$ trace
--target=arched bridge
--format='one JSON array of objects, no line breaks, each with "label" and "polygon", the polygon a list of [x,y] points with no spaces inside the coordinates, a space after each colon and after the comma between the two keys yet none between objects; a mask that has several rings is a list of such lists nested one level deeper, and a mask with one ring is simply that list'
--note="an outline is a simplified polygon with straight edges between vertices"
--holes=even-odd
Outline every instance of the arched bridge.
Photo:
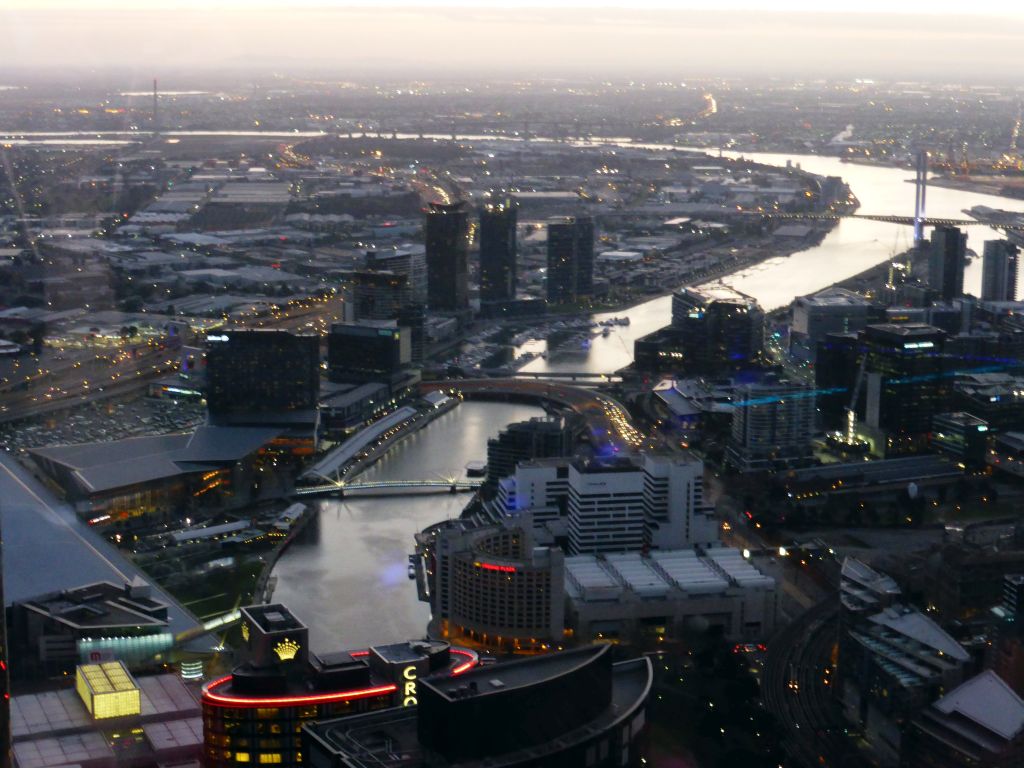
[{"label": "arched bridge", "polygon": [[437,480],[412,480],[349,482],[334,482],[296,488],[292,495],[301,498],[328,496],[342,497],[362,492],[375,495],[401,495],[405,492],[415,492],[425,490],[453,493],[475,491],[482,485],[482,480],[435,479]]}]

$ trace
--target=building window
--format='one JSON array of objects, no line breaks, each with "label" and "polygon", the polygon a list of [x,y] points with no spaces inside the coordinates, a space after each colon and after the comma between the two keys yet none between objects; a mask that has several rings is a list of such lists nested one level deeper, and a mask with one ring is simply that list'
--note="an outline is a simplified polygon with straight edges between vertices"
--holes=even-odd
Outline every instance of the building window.
[{"label": "building window", "polygon": [[235,752],[235,761],[241,763],[246,763],[250,762],[250,754],[247,752]]},{"label": "building window", "polygon": [[264,764],[278,764],[282,763],[282,755],[279,753],[264,753],[259,755],[259,763]]}]

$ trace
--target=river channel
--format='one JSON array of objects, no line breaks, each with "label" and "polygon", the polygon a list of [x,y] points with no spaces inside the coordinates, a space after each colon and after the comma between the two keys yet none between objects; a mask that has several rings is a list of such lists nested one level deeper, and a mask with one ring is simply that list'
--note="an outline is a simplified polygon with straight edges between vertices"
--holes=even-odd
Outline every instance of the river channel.
[{"label": "river channel", "polygon": [[[367,497],[320,502],[319,516],[280,558],[272,574],[278,578],[273,600],[285,604],[309,626],[312,648],[326,652],[423,637],[429,617],[428,605],[417,600],[416,589],[407,574],[407,557],[413,550],[413,534],[434,522],[458,516],[470,498],[469,494],[432,493],[378,498]],[[523,405],[466,401],[401,442],[360,476],[360,480],[405,479],[434,479],[463,476],[466,462],[486,458],[486,441],[509,423],[543,415],[542,408]]]},{"label": "river channel", "polygon": [[[430,495],[323,502],[319,522],[283,556],[273,572],[279,582],[273,599],[284,603],[309,624],[314,647],[323,650],[354,647],[421,636],[429,616],[427,606],[417,601],[413,584],[407,577],[406,557],[412,550],[412,534],[432,522],[458,515],[468,497],[461,495]],[[818,245],[784,258],[775,258],[726,278],[722,281],[758,299],[767,310],[785,305],[795,298],[854,275],[907,248],[913,239],[910,227],[858,219],[843,219]],[[525,406],[466,402],[399,445],[363,476],[367,479],[419,479],[460,474],[467,461],[485,458],[486,440],[510,422],[541,414],[540,409]],[[843,176],[861,203],[860,213],[911,215],[913,210],[912,173],[904,169],[845,163],[835,158],[801,155],[742,153],[744,157],[761,163],[784,166],[788,160],[815,174]],[[633,340],[670,322],[670,297],[660,297],[618,312],[595,315],[596,320],[628,316],[631,325],[614,327],[607,337],[595,336],[589,349],[532,361],[525,370],[610,372],[631,363]],[[932,186],[928,192],[928,216],[966,219],[962,211],[978,204],[1024,212],[1024,201]],[[968,246],[980,253],[983,240],[1001,236],[985,226],[970,227]],[[977,294],[980,284],[980,260],[974,260],[965,271],[965,290]],[[535,342],[524,347],[540,351],[546,342]],[[649,146],[659,150],[672,150],[670,146]]]}]

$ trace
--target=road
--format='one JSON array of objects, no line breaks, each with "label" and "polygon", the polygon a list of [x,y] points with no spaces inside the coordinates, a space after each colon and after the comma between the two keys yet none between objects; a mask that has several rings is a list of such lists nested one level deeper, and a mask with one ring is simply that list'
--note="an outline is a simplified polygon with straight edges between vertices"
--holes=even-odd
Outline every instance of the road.
[{"label": "road", "polygon": [[621,452],[629,452],[651,444],[634,425],[626,408],[609,396],[592,390],[559,383],[517,379],[496,379],[461,379],[430,382],[423,382],[420,386],[422,392],[457,390],[467,397],[488,398],[522,398],[553,402],[571,409],[585,419],[594,451],[600,456],[609,456]]}]

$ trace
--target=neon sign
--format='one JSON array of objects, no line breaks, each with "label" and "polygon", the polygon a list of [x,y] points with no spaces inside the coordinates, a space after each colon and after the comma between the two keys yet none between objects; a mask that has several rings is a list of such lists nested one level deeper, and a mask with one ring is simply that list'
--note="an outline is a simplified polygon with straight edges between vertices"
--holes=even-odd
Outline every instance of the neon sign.
[{"label": "neon sign", "polygon": [[403,707],[415,706],[417,703],[417,672],[414,665],[409,665],[403,669],[402,676],[404,680],[403,687]]},{"label": "neon sign", "polygon": [[476,561],[473,565],[484,570],[506,573],[513,573],[517,571],[516,567],[512,566]]}]

